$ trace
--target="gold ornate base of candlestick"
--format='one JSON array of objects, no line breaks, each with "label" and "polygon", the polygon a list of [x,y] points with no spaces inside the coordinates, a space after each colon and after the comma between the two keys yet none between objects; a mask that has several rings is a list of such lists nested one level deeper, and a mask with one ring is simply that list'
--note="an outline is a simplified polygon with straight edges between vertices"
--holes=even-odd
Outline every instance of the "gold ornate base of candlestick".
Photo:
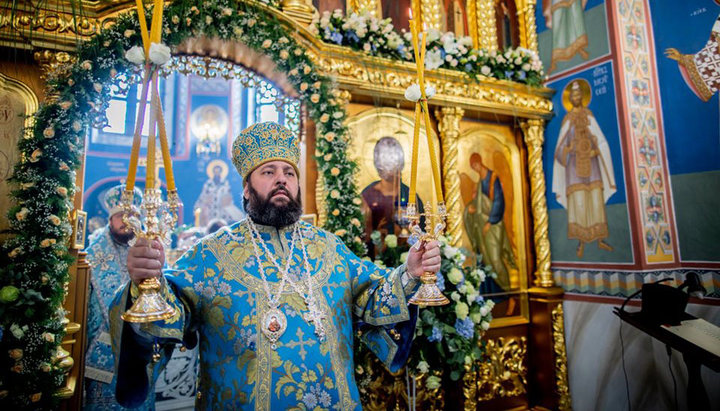
[{"label": "gold ornate base of candlestick", "polygon": [[444,296],[436,284],[437,278],[436,274],[427,272],[421,276],[422,285],[409,301],[409,303],[423,307],[426,306],[440,306],[449,304],[449,300]]},{"label": "gold ornate base of candlestick", "polygon": [[139,293],[138,297],[134,304],[121,316],[124,321],[136,323],[146,323],[161,320],[165,320],[174,316],[176,312],[174,308],[170,306],[160,292],[161,285],[157,278],[146,279],[138,285]]}]

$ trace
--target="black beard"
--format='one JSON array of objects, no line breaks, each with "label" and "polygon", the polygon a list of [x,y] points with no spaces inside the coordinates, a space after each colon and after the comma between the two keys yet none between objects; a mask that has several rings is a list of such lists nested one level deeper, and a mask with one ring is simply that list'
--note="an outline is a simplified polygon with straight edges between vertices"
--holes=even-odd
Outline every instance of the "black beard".
[{"label": "black beard", "polygon": [[[250,218],[257,224],[280,228],[288,226],[295,223],[299,220],[302,213],[302,207],[301,196],[299,190],[295,198],[292,197],[285,187],[278,187],[269,193],[268,198],[261,198],[260,194],[249,184],[249,199],[244,201],[244,207]],[[289,199],[289,203],[279,206],[274,204],[271,200],[275,194],[282,191],[285,192]]]},{"label": "black beard", "polygon": [[133,237],[134,239],[134,233],[131,231],[125,233],[121,233],[117,232],[111,227],[110,228],[110,235],[113,241],[117,243],[117,244],[126,245]]}]

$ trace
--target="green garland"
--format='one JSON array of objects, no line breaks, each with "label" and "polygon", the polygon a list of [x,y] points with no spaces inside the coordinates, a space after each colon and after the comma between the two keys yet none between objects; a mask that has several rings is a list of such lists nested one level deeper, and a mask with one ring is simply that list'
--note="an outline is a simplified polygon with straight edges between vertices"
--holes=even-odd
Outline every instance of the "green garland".
[{"label": "green garland", "polygon": [[[63,371],[52,362],[64,334],[62,302],[65,295],[64,286],[69,279],[68,269],[72,262],[66,243],[71,231],[69,214],[73,206],[75,171],[81,160],[81,149],[88,126],[102,124],[110,90],[120,88],[120,78],[137,76],[137,67],[124,58],[125,50],[142,43],[136,10],[119,16],[115,25],[102,31],[77,49],[77,62],[48,78],[48,96],[58,96],[39,108],[29,133],[19,141],[19,149],[24,160],[16,165],[12,181],[18,188],[12,194],[15,205],[9,212],[12,238],[3,244],[0,254],[0,314],[3,333],[0,351],[0,404],[4,409],[33,408],[44,409],[53,408],[58,404],[54,394],[63,382]],[[330,77],[321,75],[301,45],[294,39],[292,27],[266,6],[255,2],[179,0],[172,3],[164,12],[163,40],[170,48],[191,37],[205,36],[241,42],[273,59],[279,70],[285,72],[308,110],[308,116],[317,124],[316,160],[326,186],[327,221],[324,228],[340,236],[354,253],[363,255],[361,202],[354,181],[357,165],[347,157],[348,133],[343,121],[346,114],[335,95],[335,84]]]}]

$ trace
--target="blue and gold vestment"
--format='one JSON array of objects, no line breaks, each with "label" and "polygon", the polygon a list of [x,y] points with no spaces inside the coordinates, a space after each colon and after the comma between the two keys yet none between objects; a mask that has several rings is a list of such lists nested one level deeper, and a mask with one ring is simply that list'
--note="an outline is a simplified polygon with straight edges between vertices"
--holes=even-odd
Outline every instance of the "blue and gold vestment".
[{"label": "blue and gold vestment", "polygon": [[[407,276],[404,265],[392,271],[380,268],[355,256],[335,235],[299,221],[307,252],[315,298],[325,316],[326,340],[321,343],[315,334],[315,328],[302,317],[308,310],[303,298],[286,286],[278,307],[287,317],[287,329],[277,342],[277,350],[272,349],[259,324],[269,307],[247,223],[242,221],[201,240],[176,263],[176,269],[165,272],[167,298],[178,310],[178,314],[169,320],[139,325],[123,324],[119,314],[128,307],[136,289],[134,285],[125,287],[117,296],[110,313],[114,346],[118,353],[118,399],[123,403],[132,404],[144,401],[152,374],[147,369],[152,342],[196,344],[195,330],[199,336],[201,365],[197,408],[210,410],[231,409],[338,409],[345,410],[360,409],[360,400],[353,373],[353,322],[357,326],[363,340],[393,372],[402,367],[407,359],[414,332],[417,310],[409,308],[405,298],[416,290],[418,283]],[[261,238],[280,265],[284,266],[288,257],[292,259],[290,271],[304,270],[302,252],[297,241],[292,255],[288,255],[293,231],[291,227],[279,229],[257,225]],[[276,293],[280,283],[277,269],[262,255],[258,263],[263,264],[272,295]]]}]

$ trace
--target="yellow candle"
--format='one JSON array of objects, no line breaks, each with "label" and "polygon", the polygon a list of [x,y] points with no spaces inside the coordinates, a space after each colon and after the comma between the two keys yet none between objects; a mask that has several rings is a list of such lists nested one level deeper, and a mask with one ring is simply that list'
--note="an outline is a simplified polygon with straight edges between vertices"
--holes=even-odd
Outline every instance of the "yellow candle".
[{"label": "yellow candle", "polygon": [[425,122],[426,132],[429,150],[431,164],[433,175],[436,198],[438,202],[442,202],[443,198],[441,186],[440,174],[439,167],[436,155],[435,144],[431,134],[431,128],[428,110],[427,102],[423,101],[422,103]]},{"label": "yellow candle", "polygon": [[[146,175],[146,182],[145,186],[146,190],[155,188],[155,147],[156,145],[155,136],[157,117],[157,107],[155,104],[151,104],[150,117],[149,131],[147,148]],[[154,72],[152,82],[152,98],[154,102],[156,96],[157,84],[157,73]]]},{"label": "yellow candle", "polygon": [[424,61],[426,49],[426,37],[427,37],[425,32],[423,32],[421,43],[421,46],[418,52],[419,57],[417,65],[418,69],[418,80],[420,88],[422,99],[426,99],[425,87],[424,78]]},{"label": "yellow candle", "polygon": [[148,58],[149,52],[150,42],[145,14],[145,11],[142,0],[136,0],[138,15],[140,26],[141,35],[145,52],[146,59]]},{"label": "yellow candle", "polygon": [[152,21],[151,26],[150,41],[153,42],[159,43],[161,39],[161,33],[163,13],[163,0],[155,0],[154,5]]},{"label": "yellow candle", "polygon": [[176,186],[175,187],[174,175],[172,167],[172,160],[170,155],[162,106],[159,95],[159,90],[156,90],[154,105],[155,104],[157,112],[157,123],[162,155],[168,191],[175,190]]},{"label": "yellow candle", "polygon": [[412,147],[411,162],[411,173],[408,204],[415,204],[416,200],[417,167],[418,159],[420,124],[420,106],[416,104],[415,117],[415,123]]},{"label": "yellow candle", "polygon": [[139,158],[139,152],[141,143],[142,127],[144,122],[146,107],[146,103],[149,86],[150,74],[149,66],[146,66],[141,94],[141,98],[136,119],[134,134],[126,183],[126,190],[132,191],[135,185],[137,167]]}]

